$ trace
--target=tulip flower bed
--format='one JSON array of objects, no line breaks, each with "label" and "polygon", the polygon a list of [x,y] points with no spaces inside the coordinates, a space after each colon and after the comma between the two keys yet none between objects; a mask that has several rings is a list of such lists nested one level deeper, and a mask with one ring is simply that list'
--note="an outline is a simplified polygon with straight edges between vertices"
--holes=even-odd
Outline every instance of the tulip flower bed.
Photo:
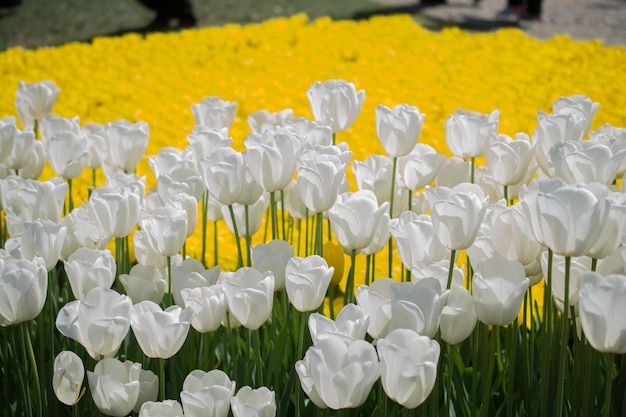
[{"label": "tulip flower bed", "polygon": [[262,416],[360,415],[487,416],[622,415],[626,412],[625,333],[626,277],[626,189],[621,179],[626,169],[625,50],[559,37],[543,43],[511,30],[476,35],[453,30],[430,34],[403,16],[356,22],[307,21],[304,16],[253,25],[200,29],[173,34],[133,35],[34,51],[14,49],[1,53],[0,130],[0,334],[1,416],[113,415]]}]

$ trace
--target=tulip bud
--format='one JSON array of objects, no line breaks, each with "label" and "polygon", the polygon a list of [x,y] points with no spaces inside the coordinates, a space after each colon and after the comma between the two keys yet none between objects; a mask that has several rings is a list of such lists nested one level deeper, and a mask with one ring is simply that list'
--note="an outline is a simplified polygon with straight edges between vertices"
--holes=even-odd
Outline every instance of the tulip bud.
[{"label": "tulip bud", "polygon": [[227,417],[229,412],[231,399],[235,393],[236,381],[231,381],[227,375],[222,371],[216,369],[206,372],[197,369],[190,372],[185,379],[183,383],[183,388],[180,396],[184,411],[186,416],[191,417],[211,416],[214,417]]},{"label": "tulip bud", "polygon": [[346,193],[339,195],[338,199],[334,206],[329,210],[329,217],[333,231],[337,237],[339,244],[349,251],[362,249],[368,246],[374,238],[374,233],[384,216],[388,216],[386,202],[379,206],[373,192],[364,190],[353,193]]},{"label": "tulip bud", "polygon": [[248,386],[241,387],[236,395],[231,398],[231,407],[234,417],[275,417],[276,413],[275,392],[265,387],[254,389]]},{"label": "tulip bud", "polygon": [[187,234],[187,212],[171,206],[165,206],[156,209],[141,219],[141,225],[146,234],[147,239],[149,244],[156,253],[163,256],[174,256],[180,251],[184,244]]},{"label": "tulip bud", "polygon": [[440,350],[438,342],[407,329],[397,329],[390,332],[386,337],[377,341],[377,348],[380,358],[380,366],[381,380],[385,393],[393,400],[410,409],[415,408],[424,402],[431,392],[436,382],[437,374],[437,366]]},{"label": "tulip bud", "polygon": [[58,133],[45,142],[45,151],[50,165],[56,174],[66,179],[73,179],[79,176],[87,164],[89,154],[87,148],[87,143],[84,137],[69,131],[66,131]]},{"label": "tulip bud", "polygon": [[440,171],[446,160],[445,155],[438,153],[432,146],[418,142],[410,153],[398,159],[398,173],[404,184],[409,190],[417,191],[432,183]]},{"label": "tulip bud", "polygon": [[307,95],[315,120],[329,124],[332,128],[333,133],[337,133],[347,129],[354,123],[360,112],[365,98],[365,91],[361,90],[357,93],[354,84],[343,80],[328,80],[323,82],[314,82],[311,87],[307,90]]},{"label": "tulip bud", "polygon": [[133,306],[130,323],[138,343],[145,355],[152,358],[160,358],[167,359],[176,354],[182,346],[187,336],[189,329],[190,321],[193,316],[193,310],[189,308],[183,309],[175,305],[163,310],[156,304],[150,301],[143,301]]},{"label": "tulip bud", "polygon": [[449,116],[446,121],[445,128],[446,143],[451,152],[456,156],[463,158],[471,158],[485,155],[491,141],[495,138],[498,128],[499,110],[494,110],[490,115],[458,109],[454,114]]},{"label": "tulip bud", "polygon": [[24,259],[15,259],[7,256],[0,264],[0,326],[7,326],[31,320],[37,317],[42,310],[46,300],[48,285],[48,276],[45,268],[37,262]]},{"label": "tulip bud", "polygon": [[626,275],[611,275],[604,277],[597,273],[587,272],[583,274],[582,283],[579,294],[579,312],[583,330],[586,338],[595,349],[601,352],[626,353],[626,341],[624,337],[626,330],[626,316],[622,311],[624,305],[622,301],[626,295]]},{"label": "tulip bud", "polygon": [[410,153],[415,146],[421,132],[424,116],[417,107],[411,106],[407,104],[399,104],[391,109],[382,105],[376,106],[376,128],[378,137],[384,149],[390,157],[395,157],[404,156]]},{"label": "tulip bud", "polygon": [[127,361],[123,363],[114,358],[107,358],[98,362],[95,367],[93,372],[88,371],[87,373],[90,390],[92,397],[97,408],[104,414],[111,416],[127,416],[133,409],[138,399],[140,389],[139,372],[141,368],[140,364]]},{"label": "tulip bud", "polygon": [[196,124],[212,129],[230,129],[234,119],[237,105],[237,102],[230,102],[211,95],[200,102],[193,105],[191,107]]},{"label": "tulip bud", "polygon": [[123,286],[126,293],[131,299],[134,305],[145,300],[149,300],[159,304],[162,300],[167,288],[167,281],[164,271],[154,267],[151,267],[140,264],[136,264],[131,269],[129,274],[122,274],[119,278]]},{"label": "tulip bud", "polygon": [[277,291],[285,288],[285,273],[288,262],[294,257],[294,247],[285,241],[278,239],[274,239],[268,243],[255,245],[251,249],[251,254],[253,266],[258,270],[262,272],[270,271],[273,275],[275,284],[274,290]]},{"label": "tulip bud", "polygon": [[524,267],[518,262],[498,256],[486,260],[477,265],[473,279],[472,286],[475,306],[479,319],[485,324],[502,326],[510,324],[518,316],[525,293],[529,286],[529,279],[525,277]]},{"label": "tulip bud", "polygon": [[19,81],[19,86],[16,92],[16,98],[15,103],[20,121],[24,127],[33,127],[35,122],[41,120],[46,114],[50,114],[61,90],[56,86],[54,82],[45,80],[37,83],[27,83],[23,81]]},{"label": "tulip bud", "polygon": [[474,300],[467,290],[461,286],[453,286],[450,291],[446,306],[443,308],[440,319],[441,336],[444,341],[452,345],[459,343],[468,338],[473,331],[476,325],[478,317],[474,304]]},{"label": "tulip bud", "polygon": [[115,260],[109,250],[95,250],[84,248],[80,248],[72,254],[64,264],[66,273],[71,285],[72,291],[76,299],[83,299],[90,290],[96,287],[101,287],[110,288],[115,280],[116,266]]},{"label": "tulip bud", "polygon": [[308,325],[313,345],[317,345],[319,341],[325,338],[338,336],[348,343],[354,340],[364,340],[369,322],[369,318],[359,306],[354,304],[347,304],[341,310],[334,320],[315,312],[309,316]]},{"label": "tulip bud", "polygon": [[357,340],[347,343],[341,338],[332,336],[318,341],[317,345],[308,349],[303,360],[299,360],[295,365],[301,383],[301,387],[313,402],[320,408],[330,408],[335,410],[347,408],[356,408],[364,403],[380,374],[378,357],[375,348],[368,342],[361,340]]},{"label": "tulip bud", "polygon": [[54,371],[52,384],[55,394],[60,401],[65,404],[71,406],[77,403],[80,399],[82,395],[81,390],[85,372],[82,360],[73,351],[62,351],[56,357],[54,363]]},{"label": "tulip bud", "polygon": [[294,257],[287,263],[285,275],[286,279],[286,290],[290,301],[297,310],[303,312],[315,310],[320,306],[324,299],[332,275],[334,271],[332,267],[329,268],[324,258],[317,255],[313,255],[305,258]]},{"label": "tulip bud", "polygon": [[274,293],[274,279],[271,272],[266,272],[262,273],[252,268],[244,267],[238,270],[232,275],[225,279],[222,283],[229,311],[243,326],[251,330],[258,330],[269,317],[272,310]]},{"label": "tulip bud", "polygon": [[108,151],[105,163],[110,171],[123,171],[127,173],[132,173],[145,154],[149,140],[149,127],[147,123],[141,122],[131,123],[125,120],[118,120],[111,123],[107,123],[104,128],[104,132],[105,140],[108,146]]},{"label": "tulip bud", "polygon": [[184,417],[183,413],[183,409],[181,405],[178,401],[172,400],[165,400],[160,402],[150,401],[144,403],[141,407],[139,411],[138,417]]},{"label": "tulip bud", "polygon": [[95,287],[85,296],[84,300],[76,300],[68,303],[60,309],[56,319],[56,327],[63,335],[75,340],[84,346],[91,357],[96,358],[114,356],[117,352],[128,332],[130,325],[130,311],[132,307],[132,302],[128,296],[119,294],[113,290],[107,288]]},{"label": "tulip bud", "polygon": [[198,333],[205,333],[216,330],[220,325],[226,311],[226,302],[222,288],[219,284],[206,287],[190,288],[186,288],[181,291],[181,296],[184,302],[184,306],[193,309],[194,315],[191,324]]}]

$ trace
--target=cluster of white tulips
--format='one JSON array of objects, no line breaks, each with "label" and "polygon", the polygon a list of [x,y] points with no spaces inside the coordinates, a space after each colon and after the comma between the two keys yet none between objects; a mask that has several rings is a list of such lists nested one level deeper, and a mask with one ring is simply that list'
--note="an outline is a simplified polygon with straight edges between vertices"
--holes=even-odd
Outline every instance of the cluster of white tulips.
[{"label": "cluster of white tulips", "polygon": [[[366,94],[351,83],[334,80],[313,83],[307,94],[315,120],[294,116],[290,109],[275,113],[263,110],[250,114],[244,153],[234,150],[229,133],[237,105],[212,96],[191,107],[196,123],[184,150],[168,147],[147,158],[157,186],[146,191],[146,178],[134,174],[148,147],[149,125],[120,120],[100,125],[50,114],[60,90],[51,82],[20,83],[15,104],[23,131],[13,116],[0,119],[0,198],[1,207],[0,299],[2,402],[12,415],[93,415],[91,403],[104,415],[175,416],[287,416],[331,415],[325,409],[338,410],[341,415],[406,415],[419,411],[424,415],[614,415],[626,407],[624,370],[626,347],[626,196],[621,178],[626,170],[626,129],[606,125],[589,132],[598,104],[579,94],[554,101],[552,114],[539,112],[533,135],[518,133],[514,139],[498,133],[498,110],[486,115],[459,109],[446,120],[445,135],[451,158],[418,141],[425,117],[415,106],[376,107],[376,131],[386,154],[353,162],[349,144],[336,141],[358,118]],[[223,220],[234,236],[236,268],[229,272],[217,263],[217,241],[213,268],[207,268],[207,223]],[[337,242],[352,262],[346,283],[329,258],[329,240]],[[94,179],[87,200],[76,207],[72,183],[89,167]],[[198,259],[187,255],[187,241],[199,228],[203,240]],[[385,254],[389,274],[381,277],[375,265],[377,254]],[[363,277],[355,266],[358,255],[365,255],[367,268]],[[46,160],[57,177],[40,182]],[[266,224],[265,243],[252,245],[252,238]],[[94,173],[101,168],[107,184],[97,188]],[[352,170],[358,191],[349,192],[348,168]],[[89,390],[82,387],[86,367]],[[343,301],[335,314],[335,299]]]}]

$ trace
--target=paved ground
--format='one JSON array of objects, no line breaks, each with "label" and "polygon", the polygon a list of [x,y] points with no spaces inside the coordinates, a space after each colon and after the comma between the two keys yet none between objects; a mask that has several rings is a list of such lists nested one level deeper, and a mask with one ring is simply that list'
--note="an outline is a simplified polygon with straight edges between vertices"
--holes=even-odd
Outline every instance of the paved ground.
[{"label": "paved ground", "polygon": [[[549,38],[557,34],[567,34],[579,40],[600,39],[607,45],[626,46],[626,0],[543,0],[544,7],[543,20],[539,22],[521,22],[499,18],[497,13],[506,5],[506,0],[481,0],[475,5],[473,0],[447,0],[447,4],[429,7],[420,4],[419,0],[265,0],[192,0],[199,26],[220,25],[229,22],[248,23],[285,15],[304,12],[312,19],[322,16],[330,16],[335,19],[360,19],[382,14],[407,13],[413,15],[420,24],[432,30],[438,30],[447,26],[458,26],[466,30],[489,31],[511,26],[519,27],[532,36],[542,39]],[[153,18],[154,14],[134,0],[23,0],[20,7],[12,9],[0,9],[0,51],[10,46],[34,47],[48,45],[56,45],[72,41],[88,41],[96,36],[116,35],[130,31],[141,31]]]},{"label": "paved ground", "polygon": [[558,34],[567,34],[576,39],[583,40],[600,39],[607,45],[626,46],[626,1],[622,0],[543,0],[543,21],[525,21],[521,22],[499,18],[497,13],[506,6],[506,0],[482,0],[475,6],[472,0],[447,0],[447,4],[429,7],[418,7],[415,0],[374,0],[383,7],[406,9],[420,15],[424,18],[432,20],[434,25],[456,25],[471,30],[494,30],[500,27],[515,26],[519,27],[532,36],[542,39],[546,39]]}]

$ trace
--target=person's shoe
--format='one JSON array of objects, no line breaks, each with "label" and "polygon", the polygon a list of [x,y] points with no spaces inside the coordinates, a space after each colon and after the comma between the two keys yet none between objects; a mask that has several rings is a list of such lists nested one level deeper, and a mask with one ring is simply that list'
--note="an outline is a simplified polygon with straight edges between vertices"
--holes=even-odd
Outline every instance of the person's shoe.
[{"label": "person's shoe", "polygon": [[503,17],[516,16],[524,12],[524,6],[508,6],[498,12],[497,16]]},{"label": "person's shoe", "polygon": [[519,19],[523,21],[531,21],[540,22],[544,19],[542,19],[542,14],[540,13],[530,13],[526,11],[523,11],[523,12],[519,14]]},{"label": "person's shoe", "polygon": [[196,18],[192,15],[185,15],[187,14],[179,16],[171,16],[157,15],[157,17],[142,30],[146,32],[168,31],[189,28],[195,27],[197,23]]},{"label": "person's shoe", "polygon": [[13,8],[18,6],[21,4],[21,0],[0,0],[0,8]]},{"label": "person's shoe", "polygon": [[430,6],[441,5],[446,3],[446,0],[420,0],[419,4],[422,6]]},{"label": "person's shoe", "polygon": [[192,15],[181,15],[183,16],[178,16],[175,20],[175,27],[180,29],[187,28],[191,28],[196,26],[197,24],[197,19]]}]

